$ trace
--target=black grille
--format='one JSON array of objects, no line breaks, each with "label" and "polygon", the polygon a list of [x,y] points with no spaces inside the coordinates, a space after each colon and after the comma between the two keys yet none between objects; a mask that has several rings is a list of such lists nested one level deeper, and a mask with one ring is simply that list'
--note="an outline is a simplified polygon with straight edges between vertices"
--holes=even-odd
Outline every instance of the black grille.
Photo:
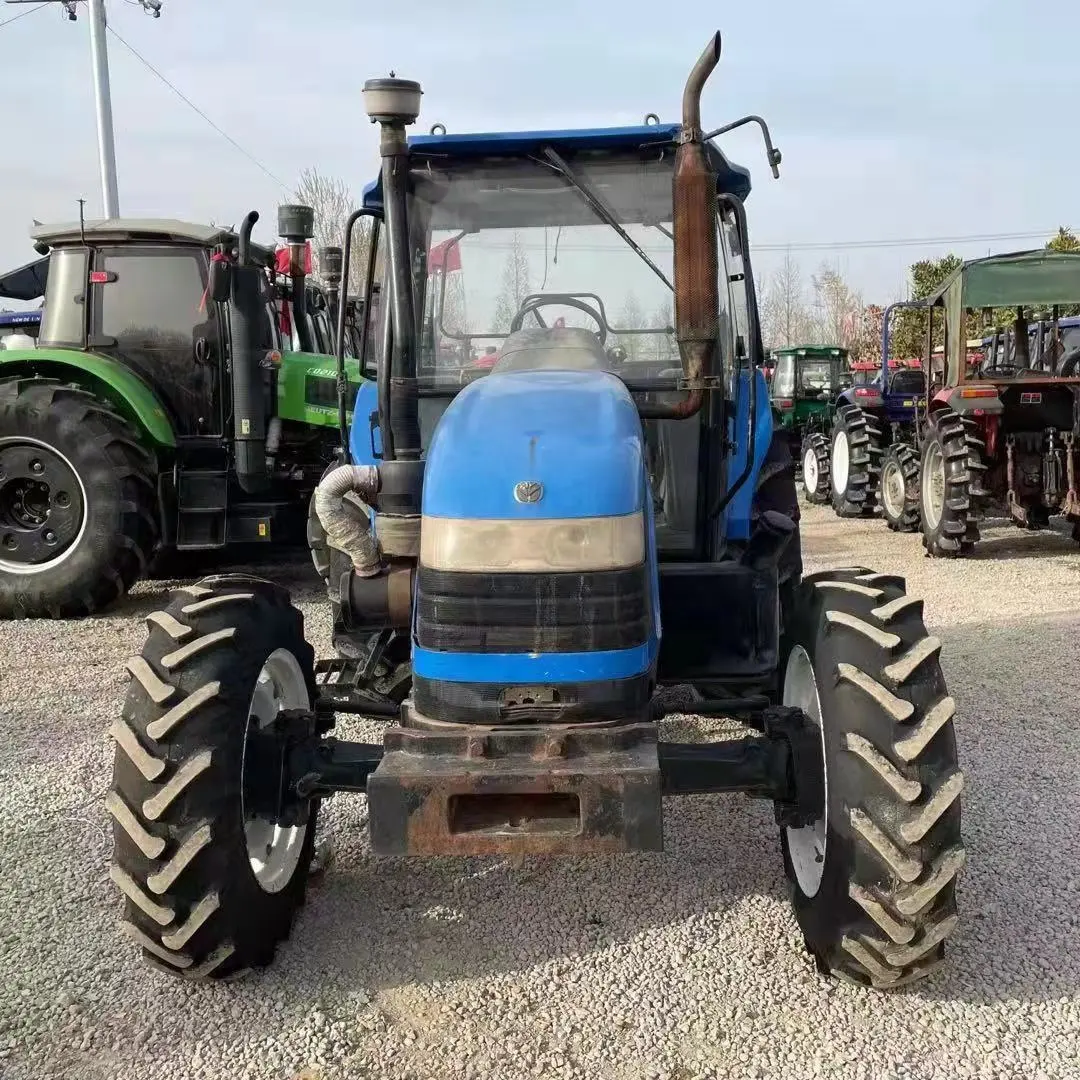
[{"label": "black grille", "polygon": [[577,573],[516,573],[482,574],[438,571],[421,568],[418,577],[416,627],[417,642],[422,648],[451,652],[578,652],[634,648],[648,640],[650,617],[648,578],[644,564],[625,570]]}]

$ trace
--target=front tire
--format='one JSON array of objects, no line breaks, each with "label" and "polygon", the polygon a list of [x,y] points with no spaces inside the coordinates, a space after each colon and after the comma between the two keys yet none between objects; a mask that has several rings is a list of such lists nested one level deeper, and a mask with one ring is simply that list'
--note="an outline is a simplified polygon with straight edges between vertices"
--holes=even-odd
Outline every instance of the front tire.
[{"label": "front tire", "polygon": [[812,504],[825,504],[829,502],[830,482],[829,443],[824,434],[816,432],[806,436],[802,443],[801,452],[803,493],[808,502]]},{"label": "front tire", "polygon": [[891,530],[899,532],[915,532],[919,530],[920,516],[920,469],[919,456],[911,446],[904,443],[894,443],[886,451],[882,464],[879,499],[884,519]]},{"label": "front tire", "polygon": [[120,598],[145,572],[159,538],[156,459],[139,442],[136,430],[107,403],[85,390],[48,379],[17,379],[0,384],[0,618],[75,618],[96,612]]},{"label": "front tire", "polygon": [[883,435],[877,420],[854,404],[839,407],[835,420],[830,445],[831,502],[835,512],[841,517],[871,516],[875,510],[882,455]]},{"label": "front tire", "polygon": [[113,783],[105,805],[114,820],[114,850],[111,877],[126,899],[123,929],[142,949],[147,960],[175,976],[214,980],[271,963],[277,944],[288,936],[295,913],[302,903],[313,850],[318,804],[315,800],[289,802],[277,788],[289,739],[315,736],[286,728],[303,720],[281,714],[287,709],[309,714],[315,697],[313,648],[304,641],[303,617],[280,587],[245,575],[222,575],[179,591],[165,609],[148,616],[149,636],[141,654],[127,665],[132,678],[122,715],[110,730],[116,744]]},{"label": "front tire", "polygon": [[977,522],[979,498],[982,494],[982,475],[985,471],[981,453],[983,444],[976,434],[974,423],[962,418],[950,409],[942,409],[932,420],[922,447],[920,481],[921,519],[923,543],[929,557],[956,557],[970,550],[980,538]]},{"label": "front tire", "polygon": [[955,704],[947,692],[939,663],[940,641],[925,632],[921,600],[906,596],[903,579],[858,569],[814,574],[802,582],[787,644],[782,702],[799,707],[822,734],[826,799],[824,816],[809,826],[784,829],[781,840],[786,872],[792,883],[794,908],[807,946],[821,970],[870,987],[889,989],[922,979],[942,962],[945,941],[957,926],[955,880],[965,860],[960,831],[960,794],[963,788],[952,721]]}]

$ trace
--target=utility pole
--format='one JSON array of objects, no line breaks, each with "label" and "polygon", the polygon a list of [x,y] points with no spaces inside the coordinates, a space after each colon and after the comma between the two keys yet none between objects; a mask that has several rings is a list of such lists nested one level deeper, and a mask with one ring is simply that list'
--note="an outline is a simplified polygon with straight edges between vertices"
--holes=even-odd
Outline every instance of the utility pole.
[{"label": "utility pole", "polygon": [[[119,217],[119,205],[111,93],[106,36],[107,26],[105,0],[43,0],[50,3],[60,3],[69,21],[77,21],[77,3],[87,2],[89,7],[91,51],[103,209],[105,218],[109,219]],[[161,17],[162,0],[138,0],[144,10],[155,18]],[[42,0],[6,0],[10,4],[36,3]]]}]

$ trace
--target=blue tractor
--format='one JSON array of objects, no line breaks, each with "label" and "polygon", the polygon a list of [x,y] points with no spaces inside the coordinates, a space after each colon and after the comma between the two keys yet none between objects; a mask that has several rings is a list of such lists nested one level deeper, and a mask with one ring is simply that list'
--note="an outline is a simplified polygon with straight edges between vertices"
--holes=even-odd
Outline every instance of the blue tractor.
[{"label": "blue tractor", "polygon": [[925,409],[925,377],[922,369],[900,366],[893,368],[889,362],[891,315],[899,309],[924,309],[923,301],[904,301],[887,306],[883,317],[881,371],[877,378],[865,384],[851,386],[838,396],[831,436],[827,445],[822,435],[814,449],[831,481],[830,497],[834,511],[841,517],[872,517],[879,503],[888,526],[899,531],[918,531],[918,489],[919,461],[915,447],[919,408]]},{"label": "blue tractor", "polygon": [[[300,612],[280,585],[244,574],[203,578],[153,614],[114,735],[115,774],[106,805],[115,822],[112,877],[125,898],[124,929],[154,965],[181,977],[218,979],[270,963],[305,895],[321,801],[341,791],[367,794],[369,844],[376,855],[605,855],[663,849],[663,796],[737,791],[772,802],[796,917],[819,969],[877,988],[914,983],[938,965],[957,920],[954,883],[963,864],[954,708],[917,600],[898,577],[855,566],[802,577],[794,467],[784,438],[772,428],[743,207],[751,179],[718,149],[700,119],[700,94],[721,53],[717,34],[694,67],[683,95],[682,123],[517,133],[405,136],[420,111],[420,84],[394,78],[368,81],[364,104],[381,131],[382,172],[356,215],[374,219],[362,345],[376,385],[358,395],[343,461],[320,482],[315,507],[332,559],[328,585],[357,655],[316,663]],[[663,717],[674,712],[742,718],[745,739],[685,744],[662,739]],[[371,691],[372,674],[391,643],[405,644],[408,684],[400,702]],[[387,722],[378,744],[333,738],[337,715],[352,712]],[[380,267],[380,304],[369,303]]]}]

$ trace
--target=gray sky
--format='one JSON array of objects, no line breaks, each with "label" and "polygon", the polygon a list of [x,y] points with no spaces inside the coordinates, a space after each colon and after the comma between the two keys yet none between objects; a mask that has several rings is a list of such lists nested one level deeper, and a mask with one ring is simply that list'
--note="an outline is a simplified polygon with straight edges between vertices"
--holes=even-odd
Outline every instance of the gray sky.
[{"label": "gray sky", "polygon": [[[780,182],[771,180],[756,134],[738,133],[722,144],[733,159],[752,168],[756,185],[748,205],[757,272],[770,273],[790,243],[807,276],[824,260],[832,261],[868,301],[898,297],[908,263],[953,249],[966,257],[1037,245],[1059,224],[1080,225],[1080,149],[1065,137],[1080,97],[1080,71],[1069,54],[1080,33],[1080,5],[1073,0],[1030,0],[1022,6],[1002,0],[908,0],[902,5],[854,0],[779,0],[744,6],[685,0],[669,9],[639,0],[547,0],[541,5],[489,0],[422,0],[387,6],[344,0],[163,0],[163,17],[153,21],[129,0],[109,0],[110,26],[287,187],[307,165],[346,179],[358,193],[377,168],[376,136],[361,109],[363,79],[389,71],[421,80],[426,92],[418,131],[438,121],[455,130],[636,123],[650,110],[675,120],[685,74],[715,28],[724,34],[724,56],[705,94],[705,123],[716,127],[749,111],[764,114],[785,157]],[[83,195],[91,217],[101,212],[86,16],[70,24],[53,5],[0,29],[6,125],[0,228],[0,267],[11,268],[33,257],[26,235],[31,220],[72,220]],[[224,139],[110,35],[121,212],[233,223],[257,207],[272,230],[282,187]],[[807,245],[1029,232],[1038,237],[812,251]],[[28,9],[0,5],[0,22]]]}]

